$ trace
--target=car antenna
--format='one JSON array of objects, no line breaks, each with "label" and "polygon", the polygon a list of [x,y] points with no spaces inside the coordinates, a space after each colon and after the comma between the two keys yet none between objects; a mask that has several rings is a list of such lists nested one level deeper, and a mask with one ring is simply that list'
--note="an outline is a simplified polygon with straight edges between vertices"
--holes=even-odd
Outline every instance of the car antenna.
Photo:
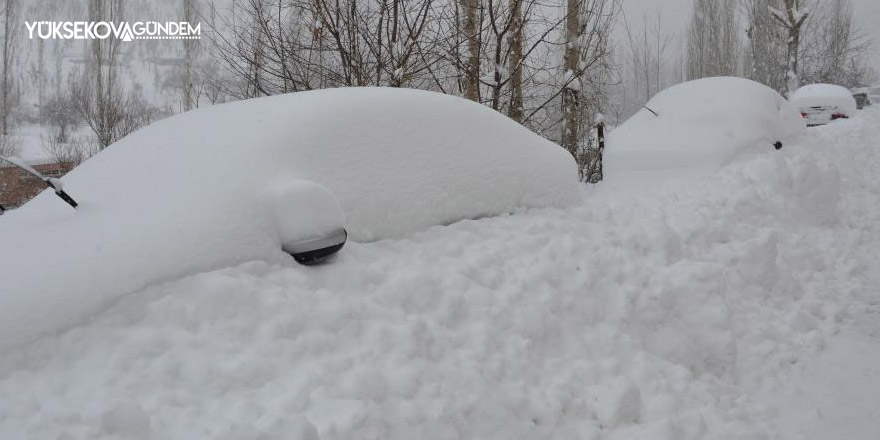
[{"label": "car antenna", "polygon": [[659,117],[659,114],[657,113],[646,105],[642,106],[654,115],[655,117]]},{"label": "car antenna", "polygon": [[[75,209],[78,207],[78,203],[69,195],[64,191],[62,181],[56,178],[49,178],[44,176],[34,169],[19,159],[14,157],[8,157],[0,156],[0,160],[5,161],[24,170],[30,174],[43,181],[49,188],[53,189],[56,195]],[[1,206],[2,211],[6,211]]]}]

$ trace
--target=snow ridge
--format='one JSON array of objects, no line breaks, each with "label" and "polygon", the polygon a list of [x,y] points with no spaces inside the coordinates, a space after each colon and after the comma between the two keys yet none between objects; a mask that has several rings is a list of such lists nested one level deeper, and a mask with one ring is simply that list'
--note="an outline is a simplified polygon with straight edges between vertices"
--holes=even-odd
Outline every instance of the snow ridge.
[{"label": "snow ridge", "polygon": [[863,301],[876,300],[877,247],[880,243],[879,112],[871,111],[817,130],[782,149],[737,159],[713,175],[694,181],[672,181],[638,191],[605,185],[585,193],[583,203],[568,209],[534,209],[503,217],[463,221],[394,240],[350,245],[334,264],[308,269],[256,261],[155,286],[130,296],[88,324],[0,357],[0,438],[328,439],[451,439],[456,438],[687,439],[772,437],[774,406],[759,393],[779,386],[798,363],[816,354]]}]

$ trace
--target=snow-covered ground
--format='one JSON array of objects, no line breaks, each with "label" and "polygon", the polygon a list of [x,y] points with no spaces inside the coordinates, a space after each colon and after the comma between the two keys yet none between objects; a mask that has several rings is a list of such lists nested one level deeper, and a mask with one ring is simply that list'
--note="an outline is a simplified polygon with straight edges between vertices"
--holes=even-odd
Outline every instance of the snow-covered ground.
[{"label": "snow-covered ground", "polygon": [[312,268],[255,261],[162,284],[128,296],[84,324],[0,356],[0,439],[441,439],[474,438],[646,439],[875,438],[877,427],[880,275],[880,109],[870,109],[852,119],[817,128],[781,150],[741,158],[709,176],[637,189],[601,185],[584,190],[583,201],[572,208],[527,210],[511,215],[439,226],[398,239],[348,245],[332,264]]},{"label": "snow-covered ground", "polygon": [[764,396],[779,413],[773,429],[784,440],[811,439],[872,439],[877,437],[880,418],[880,356],[880,303],[875,289],[873,298],[863,305],[867,308],[857,312],[852,322],[843,328],[841,332],[827,341],[827,348],[814,358],[803,361],[778,388],[768,390]]}]

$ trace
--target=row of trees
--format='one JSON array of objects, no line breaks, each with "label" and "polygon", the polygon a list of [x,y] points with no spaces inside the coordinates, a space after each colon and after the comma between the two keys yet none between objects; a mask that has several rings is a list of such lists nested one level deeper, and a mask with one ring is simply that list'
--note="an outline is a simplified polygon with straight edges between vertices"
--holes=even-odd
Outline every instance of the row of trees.
[{"label": "row of trees", "polygon": [[[175,112],[230,100],[339,86],[380,86],[420,88],[460,96],[488,105],[570,150],[584,170],[591,157],[591,128],[599,110],[610,114],[612,123],[626,117],[661,89],[684,80],[717,75],[747,76],[785,93],[803,82],[836,82],[852,87],[874,80],[865,60],[869,41],[853,22],[851,0],[693,0],[693,16],[684,35],[667,34],[659,15],[654,19],[644,18],[636,31],[621,13],[620,0],[566,0],[548,4],[540,0],[244,0],[238,1],[176,0],[182,20],[202,23],[203,40],[180,40],[173,73],[168,79],[180,93]],[[126,43],[109,39],[85,42],[84,64],[68,69],[62,81],[60,64],[56,69],[54,92],[40,91],[40,119],[44,125],[44,149],[57,160],[80,161],[163,114],[160,106],[141,95],[130,81],[120,77],[119,60]],[[10,116],[15,110],[14,86],[19,0],[4,0],[0,106],[1,147],[11,144]],[[127,0],[85,0],[89,21],[120,21],[128,19]],[[71,135],[84,126],[90,134],[88,141]],[[43,63],[43,41],[39,41],[39,61]]]},{"label": "row of trees", "polygon": [[[249,0],[226,2],[180,0],[180,13],[184,20],[202,23],[203,40],[182,40],[174,76],[180,91],[180,111],[207,104],[291,92],[341,86],[379,86],[419,88],[454,94],[486,104],[556,141],[580,158],[592,115],[601,107],[605,87],[612,81],[611,35],[620,9],[619,0],[568,0],[563,4],[547,4],[537,0]],[[119,74],[120,54],[126,43],[111,39],[85,42],[84,62],[55,77],[55,83],[65,85],[40,102],[40,118],[44,125],[44,147],[55,159],[76,161],[107,146],[161,114]],[[86,0],[89,21],[119,21],[127,19],[126,0]],[[87,143],[71,136],[76,126],[88,128],[92,135]],[[15,108],[4,106],[4,120]],[[16,17],[3,13],[8,20],[18,25]],[[14,64],[14,55],[4,58],[4,63]],[[13,38],[3,39],[15,48]],[[2,0],[13,5],[21,0]]]},{"label": "row of trees", "polygon": [[[853,7],[850,0],[742,0],[738,11],[737,3],[729,0],[694,0],[694,10],[688,31],[687,46],[687,79],[721,75],[742,75],[771,86],[782,93],[789,93],[804,83],[827,82],[841,84],[848,87],[864,86],[877,79],[867,63],[871,40],[853,21]],[[745,29],[745,41],[740,36],[741,29]]]},{"label": "row of trees", "polygon": [[[46,42],[38,40],[37,66],[29,70],[25,78],[34,80],[39,98],[39,121],[44,128],[41,139],[45,153],[56,161],[77,163],[108,146],[135,130],[151,122],[158,112],[143,96],[126,88],[125,82],[119,75],[119,57],[123,41],[110,38],[89,40],[84,47],[84,63],[68,71],[66,79],[62,79],[60,63],[56,72],[54,92],[48,97],[45,89],[46,77],[43,52]],[[2,89],[0,93],[0,128],[2,132],[0,152],[15,155],[19,139],[12,126],[12,118],[21,102],[21,87],[15,84],[16,78],[14,66],[18,64],[17,52],[23,24],[18,14],[21,6],[20,0],[4,0],[4,47],[2,55]],[[118,22],[124,20],[125,0],[87,0],[88,21]],[[92,135],[86,139],[72,136],[78,126],[85,126]]]},{"label": "row of trees", "polygon": [[223,84],[225,93],[240,99],[295,91],[344,86],[381,86],[418,88],[458,95],[488,105],[538,132],[559,142],[576,156],[584,140],[585,126],[601,105],[604,88],[611,80],[611,35],[619,10],[618,0],[567,0],[564,5],[549,5],[536,0],[248,0],[220,14],[213,10],[208,21],[216,39],[215,54],[230,76]]},{"label": "row of trees", "polygon": [[849,87],[867,86],[878,80],[870,65],[870,39],[854,22],[851,0],[694,0],[692,16],[683,34],[676,35],[665,32],[661,16],[642,17],[641,26],[631,26],[628,17],[623,17],[624,43],[616,54],[619,83],[612,88],[612,98],[605,107],[612,120],[622,120],[639,109],[653,94],[675,83],[707,76],[728,75],[746,77],[767,85],[785,95],[801,84],[823,82],[839,84]]}]

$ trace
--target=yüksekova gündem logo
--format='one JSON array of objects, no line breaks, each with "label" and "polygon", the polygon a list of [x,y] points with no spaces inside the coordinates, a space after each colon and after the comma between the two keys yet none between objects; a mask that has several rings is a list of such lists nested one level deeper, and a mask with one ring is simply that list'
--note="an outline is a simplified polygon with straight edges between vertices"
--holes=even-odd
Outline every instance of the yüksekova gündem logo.
[{"label": "y\u00fcksekova g\u00fcndem logo", "polygon": [[25,23],[30,38],[69,40],[82,40],[115,38],[124,41],[160,39],[200,39],[201,35],[200,22],[194,26],[187,22],[161,22],[151,21],[131,23],[127,22],[83,21],[38,21]]}]

